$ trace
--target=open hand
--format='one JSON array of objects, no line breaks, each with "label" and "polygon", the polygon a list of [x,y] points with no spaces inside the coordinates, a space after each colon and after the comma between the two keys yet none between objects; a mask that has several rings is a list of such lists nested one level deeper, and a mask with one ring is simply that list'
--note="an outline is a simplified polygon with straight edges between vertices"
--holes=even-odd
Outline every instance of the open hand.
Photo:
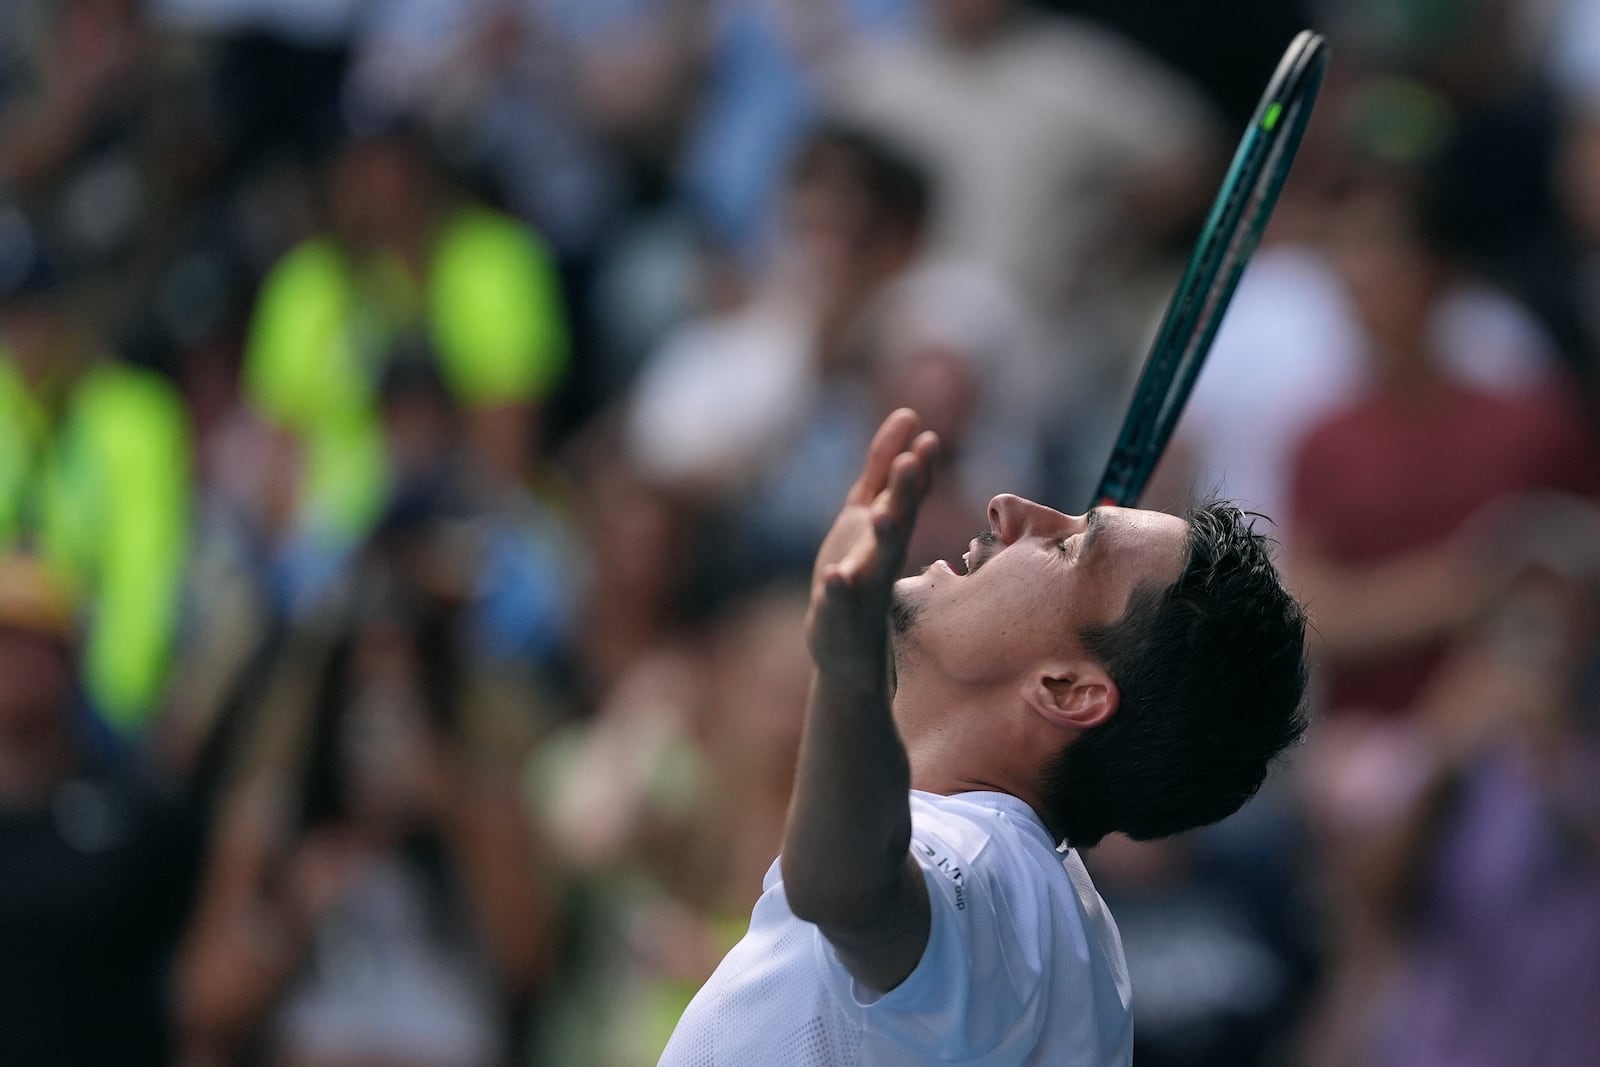
[{"label": "open hand", "polygon": [[820,670],[875,686],[883,684],[886,667],[887,619],[894,581],[899,577],[918,507],[929,491],[938,438],[932,431],[917,432],[920,424],[916,412],[903,408],[889,414],[874,436],[861,474],[847,494],[843,508],[823,542],[814,567],[807,631],[809,645]]}]

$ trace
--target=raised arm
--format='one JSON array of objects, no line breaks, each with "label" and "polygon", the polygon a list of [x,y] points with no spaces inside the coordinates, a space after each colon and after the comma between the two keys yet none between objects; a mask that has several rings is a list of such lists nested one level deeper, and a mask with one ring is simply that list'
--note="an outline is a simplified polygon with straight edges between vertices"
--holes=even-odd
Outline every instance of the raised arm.
[{"label": "raised arm", "polygon": [[854,978],[881,993],[896,986],[913,971],[927,942],[931,912],[919,869],[910,856],[909,762],[890,713],[888,617],[893,585],[901,570],[917,509],[929,488],[937,438],[930,432],[918,433],[918,416],[904,408],[890,415],[875,434],[863,470],[817,555],[806,634],[816,664],[782,856],[785,889],[792,912],[821,928]]}]

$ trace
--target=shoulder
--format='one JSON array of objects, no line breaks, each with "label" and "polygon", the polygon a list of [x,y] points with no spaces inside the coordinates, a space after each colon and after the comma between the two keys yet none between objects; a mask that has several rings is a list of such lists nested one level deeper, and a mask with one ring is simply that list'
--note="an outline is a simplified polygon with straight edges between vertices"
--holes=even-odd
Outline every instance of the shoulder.
[{"label": "shoulder", "polygon": [[162,431],[184,434],[187,420],[181,397],[172,382],[159,373],[120,362],[110,361],[92,367],[73,394],[74,414],[106,429],[122,428],[143,433]]},{"label": "shoulder", "polygon": [[[827,966],[836,998],[852,1011],[862,1013],[870,1038],[935,1059],[968,1062],[1020,1062],[1048,1050],[1061,1054],[1048,1062],[1075,1062],[1086,1042],[1091,1056],[1120,1042],[1127,1028],[1128,989],[1117,935],[1085,874],[1069,869],[1077,858],[1055,852],[1044,829],[1021,802],[995,794],[968,794],[946,797],[912,793],[912,853],[928,886],[931,914],[928,941],[918,965],[902,983],[883,995],[872,994],[849,982],[839,966]],[[820,948],[824,964],[832,964],[824,945]]]},{"label": "shoulder", "polygon": [[1076,893],[1068,872],[1043,827],[1021,801],[990,794],[947,797],[913,794],[911,855],[924,872],[934,906],[956,915],[964,926],[984,929],[1000,948],[1003,961],[1012,978],[1024,984],[1044,968],[1050,951],[1045,942],[1051,932],[1064,928],[1060,918],[1080,919]]},{"label": "shoulder", "polygon": [[[306,239],[285,252],[268,270],[257,295],[251,324],[250,360],[291,358],[301,351],[302,343],[297,331],[322,328],[339,321],[345,313],[352,285],[349,262],[337,242],[327,235]],[[278,343],[263,343],[265,338],[272,338]]]},{"label": "shoulder", "polygon": [[921,835],[942,841],[972,863],[988,857],[988,862],[1004,862],[1008,857],[1039,852],[1053,855],[1054,849],[1043,825],[1022,800],[997,794],[957,794],[950,797],[914,791],[911,796],[913,838]]},{"label": "shoulder", "polygon": [[466,271],[474,274],[513,267],[546,267],[552,259],[549,250],[535,232],[512,217],[485,207],[473,205],[458,210],[451,216],[440,237],[435,268],[445,272]]},{"label": "shoulder", "polygon": [[176,386],[162,374],[146,368],[116,360],[108,360],[92,367],[81,380],[78,393],[86,399],[169,404],[181,403]]},{"label": "shoulder", "polygon": [[286,251],[270,268],[263,286],[273,290],[284,288],[296,289],[303,286],[316,287],[343,284],[347,277],[347,262],[337,242],[326,235],[303,240]]}]

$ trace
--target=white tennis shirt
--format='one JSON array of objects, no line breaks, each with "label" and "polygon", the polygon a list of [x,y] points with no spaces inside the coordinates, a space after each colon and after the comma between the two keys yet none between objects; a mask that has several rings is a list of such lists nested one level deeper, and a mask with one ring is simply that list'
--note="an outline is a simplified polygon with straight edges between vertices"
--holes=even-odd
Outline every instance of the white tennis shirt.
[{"label": "white tennis shirt", "polygon": [[912,853],[922,868],[931,906],[931,930],[922,957],[905,982],[880,996],[854,982],[818,928],[795,917],[787,903],[778,862],[769,871],[746,933],[687,1007],[660,1061],[660,1067],[917,1067],[934,1062],[1037,1067],[1099,1067],[1130,1064],[1132,1047],[1130,988],[1118,931],[1075,851],[1058,852],[1043,824],[1024,802],[1009,795],[982,791],[946,796],[912,792]]}]

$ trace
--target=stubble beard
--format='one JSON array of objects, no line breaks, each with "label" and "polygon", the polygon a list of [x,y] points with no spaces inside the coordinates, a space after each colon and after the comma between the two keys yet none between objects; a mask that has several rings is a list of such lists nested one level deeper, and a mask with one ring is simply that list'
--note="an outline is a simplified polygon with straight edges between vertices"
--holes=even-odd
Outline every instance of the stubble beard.
[{"label": "stubble beard", "polygon": [[889,616],[891,636],[895,639],[902,639],[909,635],[922,612],[923,606],[913,601],[897,586],[892,592]]},{"label": "stubble beard", "polygon": [[902,668],[901,652],[910,642],[910,634],[923,610],[923,605],[914,601],[897,585],[892,592],[889,616],[890,639],[889,644],[889,673],[892,688],[897,690]]}]

